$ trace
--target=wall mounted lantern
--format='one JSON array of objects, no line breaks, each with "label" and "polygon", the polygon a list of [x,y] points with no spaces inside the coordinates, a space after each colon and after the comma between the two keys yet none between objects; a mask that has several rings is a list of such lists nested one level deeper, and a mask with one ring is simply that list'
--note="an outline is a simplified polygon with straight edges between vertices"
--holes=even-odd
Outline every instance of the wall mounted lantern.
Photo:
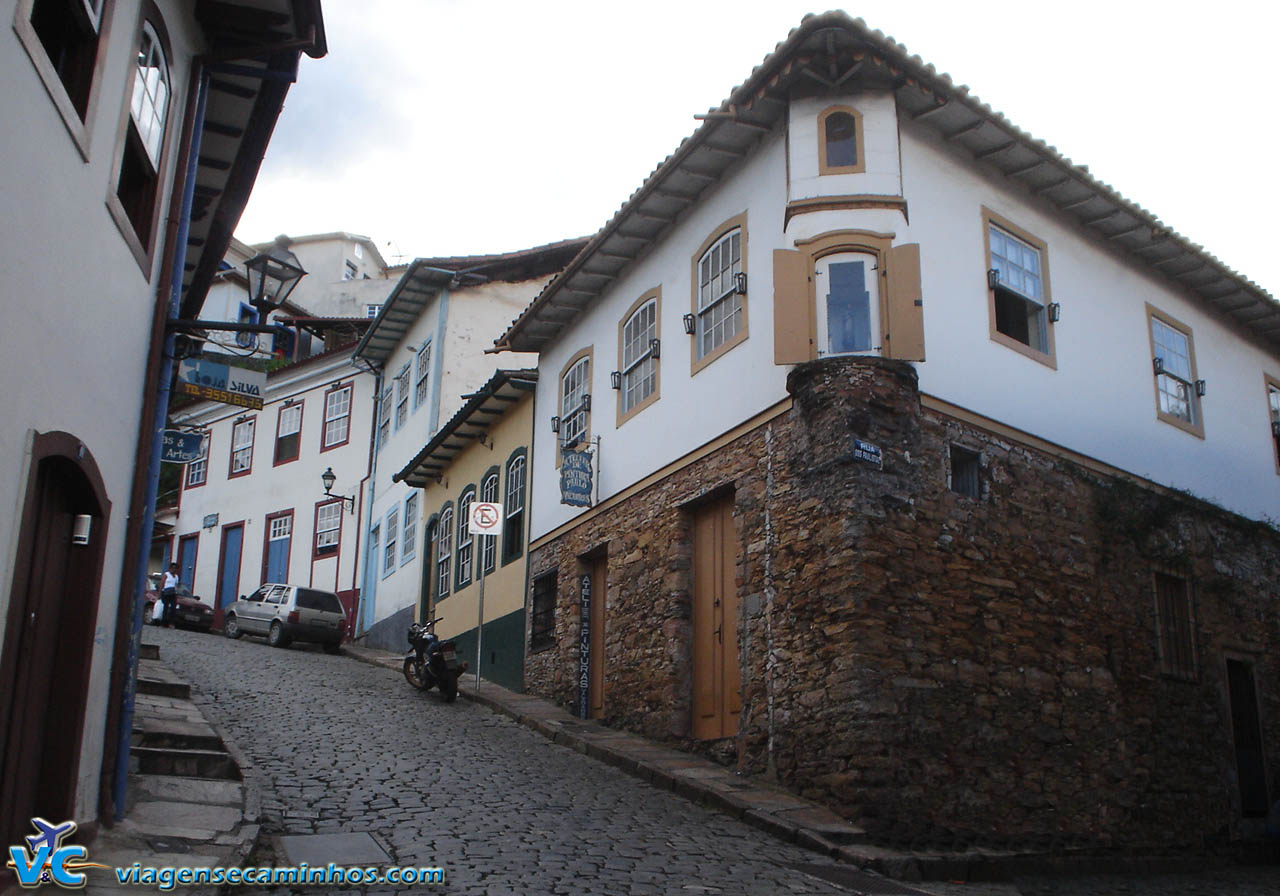
[{"label": "wall mounted lantern", "polygon": [[341,499],[344,503],[349,502],[349,510],[354,515],[355,504],[355,500],[354,496],[333,495],[331,490],[335,483],[337,478],[330,466],[322,475],[322,481],[324,488],[325,497]]},{"label": "wall mounted lantern", "polygon": [[696,323],[695,315],[691,312],[683,314],[683,318],[684,331],[690,335],[694,334]]},{"label": "wall mounted lantern", "polygon": [[249,284],[249,303],[265,314],[280,307],[306,273],[295,254],[289,248],[288,237],[279,236],[268,251],[257,255],[245,262]]}]

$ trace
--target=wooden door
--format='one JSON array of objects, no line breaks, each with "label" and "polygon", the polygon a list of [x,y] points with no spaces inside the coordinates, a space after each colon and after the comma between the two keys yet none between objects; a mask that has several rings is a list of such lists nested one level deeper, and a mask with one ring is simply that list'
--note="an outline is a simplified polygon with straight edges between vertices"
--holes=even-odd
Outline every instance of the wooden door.
[{"label": "wooden door", "polygon": [[736,585],[737,543],[733,520],[733,497],[729,496],[698,508],[694,514],[693,529],[693,736],[702,740],[736,736],[741,709],[739,664],[738,599]]},{"label": "wooden door", "polygon": [[222,539],[219,560],[216,601],[215,606],[215,626],[220,626],[226,609],[238,599],[240,573],[241,551],[243,539],[243,523],[224,525],[222,532]]},{"label": "wooden door", "polygon": [[608,587],[607,574],[607,556],[602,554],[592,561],[591,577],[592,581],[592,597],[590,605],[590,686],[589,691],[590,701],[589,718],[600,718],[604,717],[605,665],[605,611]]},{"label": "wooden door", "polygon": [[[92,660],[104,547],[107,535],[106,509],[91,481],[74,462],[64,457],[48,457],[36,463],[24,513],[0,672],[0,832],[8,845],[31,833],[30,819],[39,816],[56,823],[73,818],[90,667]],[[91,516],[87,543],[72,542],[73,525],[78,515]]]},{"label": "wooden door", "polygon": [[1247,817],[1266,817],[1270,804],[1267,785],[1262,733],[1259,715],[1253,664],[1246,662],[1227,659],[1229,694],[1242,816]]}]

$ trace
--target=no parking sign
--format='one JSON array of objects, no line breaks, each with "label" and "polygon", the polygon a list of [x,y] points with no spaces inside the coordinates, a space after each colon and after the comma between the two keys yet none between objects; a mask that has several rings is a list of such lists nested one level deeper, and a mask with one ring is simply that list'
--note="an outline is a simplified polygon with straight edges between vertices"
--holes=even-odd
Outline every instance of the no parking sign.
[{"label": "no parking sign", "polygon": [[498,503],[476,502],[471,505],[469,517],[469,530],[472,535],[495,535],[499,533],[503,517],[503,505]]}]

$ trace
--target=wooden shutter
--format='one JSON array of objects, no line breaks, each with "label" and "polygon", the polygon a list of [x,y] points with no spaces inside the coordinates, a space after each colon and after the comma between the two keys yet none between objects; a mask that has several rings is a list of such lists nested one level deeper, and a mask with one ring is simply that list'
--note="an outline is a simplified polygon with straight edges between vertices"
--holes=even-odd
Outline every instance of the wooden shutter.
[{"label": "wooden shutter", "polygon": [[811,297],[808,271],[809,261],[807,254],[792,250],[773,250],[774,301],[774,333],[775,365],[792,364],[806,362],[816,357],[813,348],[813,301]]},{"label": "wooden shutter", "polygon": [[887,310],[886,356],[898,359],[918,361],[925,360],[923,309],[919,244],[906,244],[890,248],[886,254]]}]

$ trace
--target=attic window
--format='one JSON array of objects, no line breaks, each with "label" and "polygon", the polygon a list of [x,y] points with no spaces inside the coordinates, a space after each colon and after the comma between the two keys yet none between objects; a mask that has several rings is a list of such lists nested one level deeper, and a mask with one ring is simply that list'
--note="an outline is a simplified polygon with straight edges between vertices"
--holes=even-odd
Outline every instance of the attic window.
[{"label": "attic window", "polygon": [[832,174],[859,173],[865,171],[862,118],[858,111],[849,106],[833,106],[823,111],[819,117],[819,174]]}]

